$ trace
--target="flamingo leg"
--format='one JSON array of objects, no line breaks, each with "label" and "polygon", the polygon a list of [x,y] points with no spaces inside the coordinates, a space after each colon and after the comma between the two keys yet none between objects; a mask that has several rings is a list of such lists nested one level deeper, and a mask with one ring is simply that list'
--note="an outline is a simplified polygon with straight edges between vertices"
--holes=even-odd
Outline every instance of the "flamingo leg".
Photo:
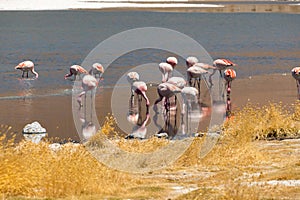
[{"label": "flamingo leg", "polygon": [[185,111],[186,107],[185,100],[184,100],[182,105],[181,120],[182,134],[185,135],[186,134],[185,127],[184,119],[184,115],[186,112]]},{"label": "flamingo leg", "polygon": [[215,73],[216,71],[216,69],[213,69],[213,72],[210,74],[208,80],[209,78],[209,84],[210,82],[209,88],[211,88],[213,86],[212,77]]},{"label": "flamingo leg", "polygon": [[141,105],[142,99],[141,95],[138,94],[137,96],[138,100],[138,111],[140,114],[141,110]]},{"label": "flamingo leg", "polygon": [[201,82],[201,78],[200,76],[197,82],[198,84],[198,97],[200,100],[200,86]]},{"label": "flamingo leg", "polygon": [[141,91],[142,96],[143,96],[146,101],[146,105],[149,106],[150,104],[149,100],[145,92],[146,91]]},{"label": "flamingo leg", "polygon": [[80,93],[77,98],[77,102],[78,102],[80,107],[84,106],[82,105],[82,101],[81,97],[84,95],[85,95],[86,92],[84,91]]},{"label": "flamingo leg", "polygon": [[220,76],[222,78],[224,78],[222,71],[223,70],[219,70]]},{"label": "flamingo leg", "polygon": [[177,97],[175,94],[175,119],[174,117],[175,122],[174,123],[174,127],[178,126],[177,125]]},{"label": "flamingo leg", "polygon": [[296,80],[298,92],[298,100],[300,100],[300,80]]},{"label": "flamingo leg", "polygon": [[93,98],[95,94],[94,91],[94,89],[92,89],[91,92],[91,110],[90,108],[91,116],[91,122],[92,120],[92,115],[93,105],[94,107],[93,102]]},{"label": "flamingo leg", "polygon": [[192,84],[192,79],[189,73],[187,73],[187,77],[189,85],[190,87]]},{"label": "flamingo leg", "polygon": [[187,100],[187,104],[186,109],[187,109],[186,114],[186,122],[187,126],[186,124],[187,127],[186,127],[188,135],[190,133],[190,129],[189,131],[190,127],[189,120],[190,122],[189,118],[191,117],[189,117],[190,113],[190,100]]},{"label": "flamingo leg", "polygon": [[226,110],[226,117],[229,118],[230,118],[231,114],[231,101],[230,97],[231,87],[231,81],[227,81],[227,95]]}]

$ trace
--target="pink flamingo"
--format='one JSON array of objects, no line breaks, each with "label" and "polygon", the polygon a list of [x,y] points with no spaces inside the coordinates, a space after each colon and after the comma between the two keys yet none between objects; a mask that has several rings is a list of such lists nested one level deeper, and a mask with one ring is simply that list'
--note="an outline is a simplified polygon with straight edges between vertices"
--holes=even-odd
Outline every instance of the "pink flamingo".
[{"label": "pink flamingo", "polygon": [[146,101],[146,106],[148,107],[150,104],[150,102],[146,94],[147,88],[147,86],[145,82],[141,81],[139,81],[139,74],[136,72],[129,72],[127,75],[127,79],[128,81],[131,85],[132,97],[136,92],[138,95],[142,95],[142,96]]},{"label": "pink flamingo", "polygon": [[173,68],[174,70],[175,66],[179,63],[178,62],[177,58],[173,57],[169,57],[166,59],[166,63],[170,64]]},{"label": "pink flamingo", "polygon": [[184,78],[180,77],[172,77],[166,82],[169,83],[170,83],[176,86],[181,89],[183,89],[186,85],[186,80]]},{"label": "pink flamingo", "polygon": [[85,75],[82,80],[82,84],[83,92],[81,92],[78,96],[77,101],[79,104],[81,108],[82,106],[82,100],[81,98],[84,94],[86,98],[86,92],[90,91],[97,87],[98,83],[98,82],[94,76],[90,75]]},{"label": "pink flamingo", "polygon": [[66,80],[68,76],[69,77],[73,75],[74,75],[74,80],[76,80],[76,76],[82,74],[88,74],[88,72],[82,67],[78,65],[72,65],[70,68],[70,73],[65,75],[64,77]]},{"label": "pink flamingo", "polygon": [[167,63],[160,63],[159,66],[159,70],[161,71],[162,75],[162,81],[163,83],[168,81],[168,80],[171,76],[173,69],[172,65],[171,65]]},{"label": "pink flamingo", "polygon": [[296,67],[291,70],[292,74],[292,75],[296,80],[297,87],[298,91],[298,98],[300,101],[300,67]]},{"label": "pink flamingo", "polygon": [[191,67],[197,63],[198,63],[198,59],[195,57],[191,56],[187,58],[186,59],[186,64],[187,68]]},{"label": "pink flamingo", "polygon": [[228,67],[232,66],[236,66],[236,64],[231,61],[227,59],[217,59],[213,61],[213,64],[216,68],[217,69],[219,70],[221,77],[223,76],[222,71],[223,70],[227,68]]},{"label": "pink flamingo", "polygon": [[[201,63],[196,63],[196,64],[191,67],[190,66],[187,70],[187,73],[189,81],[189,85],[192,86],[192,79],[194,79],[194,82],[193,87],[197,87],[198,90],[198,97],[200,96],[200,92],[201,76],[208,73],[209,73],[209,72],[201,67],[201,65],[196,65]],[[196,85],[197,83],[197,86]]]},{"label": "pink flamingo", "polygon": [[39,75],[38,74],[34,69],[34,64],[33,62],[28,60],[29,61],[24,61],[18,64],[15,68],[16,69],[18,69],[22,71],[22,78],[24,78],[24,74],[25,72],[27,73],[26,77],[28,78],[28,72],[30,71],[34,74],[36,79],[37,79]]},{"label": "pink flamingo", "polygon": [[[186,86],[186,82],[187,83],[185,79],[181,77],[172,77],[166,82],[169,83],[170,83],[174,85],[180,89],[182,89]],[[175,94],[175,98],[174,102],[175,106],[177,103],[177,97]]]},{"label": "pink flamingo", "polygon": [[[163,115],[165,119],[165,128],[160,131],[156,136],[160,138],[161,134],[166,134],[167,138],[168,137],[168,133],[167,135],[163,130],[170,130],[166,132],[168,132],[175,127],[176,127],[176,118],[177,108],[176,104],[171,106],[171,102],[173,104],[174,101],[169,101],[175,96],[176,98],[176,93],[180,93],[181,89],[175,85],[171,83],[165,82],[166,83],[162,83],[157,86],[157,90],[159,97],[155,102],[153,108],[155,112],[155,114],[153,118],[154,123],[157,125],[157,119],[158,114],[157,109],[157,104],[163,100],[164,99],[163,103],[164,109],[164,114]],[[171,115],[175,121],[174,127],[171,123]],[[176,131],[172,130],[174,131],[170,131],[175,133]]]},{"label": "pink flamingo", "polygon": [[231,114],[231,100],[230,96],[231,90],[231,82],[236,78],[236,74],[235,70],[231,69],[226,69],[224,72],[224,78],[226,82],[227,94],[226,112],[226,117],[229,118],[230,118]]},{"label": "pink flamingo", "polygon": [[164,97],[166,99],[164,103],[165,108],[168,112],[170,108],[169,102],[169,98],[173,97],[175,94],[176,93],[180,93],[181,91],[181,89],[175,85],[167,82],[166,83],[162,83],[158,85],[157,89],[158,95],[159,93],[159,98],[155,101],[155,105],[163,100]]},{"label": "pink flamingo", "polygon": [[99,63],[94,63],[92,66],[92,67],[89,72],[89,74],[96,76],[98,74],[99,77],[101,77],[101,76],[104,72],[104,67]]}]

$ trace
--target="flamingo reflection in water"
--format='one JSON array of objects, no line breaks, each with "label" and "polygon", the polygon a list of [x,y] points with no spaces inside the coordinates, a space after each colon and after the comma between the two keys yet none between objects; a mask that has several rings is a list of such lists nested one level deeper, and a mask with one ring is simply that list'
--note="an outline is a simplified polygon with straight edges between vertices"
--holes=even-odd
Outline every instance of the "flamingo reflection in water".
[{"label": "flamingo reflection in water", "polygon": [[82,113],[81,111],[80,118],[80,120],[82,124],[81,129],[82,127],[82,132],[83,140],[84,142],[89,140],[92,136],[96,134],[97,130],[95,124],[93,122],[94,119],[93,118],[92,112],[90,110],[90,115],[88,120],[87,115],[87,111],[85,108]]},{"label": "flamingo reflection in water", "polygon": [[[97,131],[93,121],[97,120],[93,118],[93,106],[94,108],[93,101],[95,93],[94,91],[97,87],[98,86],[98,82],[94,76],[90,75],[85,75],[82,80],[81,82],[83,91],[79,94],[77,98],[77,102],[79,103],[79,111],[80,120],[82,124],[82,131],[83,141],[86,141],[90,139],[96,132]],[[90,92],[91,94],[89,100],[87,100],[87,93]],[[82,100],[82,96],[85,96],[84,107],[83,106]],[[87,113],[91,113],[88,119]],[[87,106],[88,103],[91,106]]]},{"label": "flamingo reflection in water", "polygon": [[85,75],[82,80],[82,87],[83,91],[78,95],[77,102],[78,102],[80,107],[81,107],[83,106],[82,101],[82,96],[85,96],[85,103],[86,101],[86,93],[90,91],[91,95],[91,100],[93,96],[93,93],[94,89],[98,86],[98,82],[95,77],[94,77],[91,75]]},{"label": "flamingo reflection in water", "polygon": [[[182,100],[183,100],[182,105],[181,118],[181,122],[182,134],[184,135],[187,133],[185,132],[191,133],[191,116],[192,110],[199,112],[198,115],[194,115],[193,117],[199,117],[200,115],[200,108],[198,102],[198,97],[197,99],[198,93],[199,93],[197,89],[193,87],[186,87],[181,90]],[[185,120],[184,118],[185,115]]]},{"label": "flamingo reflection in water", "polygon": [[[154,104],[153,109],[155,113],[154,117],[154,123],[158,125],[157,121],[159,113],[157,105],[160,101],[163,104],[162,109],[162,115],[163,113],[165,123],[164,128],[161,129],[156,136],[159,137],[163,135],[170,138],[174,136],[175,135],[177,131],[174,131],[174,127],[176,127],[177,117],[177,107],[175,99],[176,97],[176,93],[180,93],[181,89],[172,83],[166,82],[167,83],[162,83],[157,86],[157,91],[159,96],[157,100],[156,100]],[[168,136],[165,135],[167,134]]]},{"label": "flamingo reflection in water", "polygon": [[150,118],[149,110],[147,106],[146,109],[146,116],[144,120],[142,118],[142,112],[141,110],[134,100],[134,96],[131,95],[130,97],[129,104],[129,109],[127,115],[127,121],[134,125],[131,133],[124,138],[127,139],[144,139],[146,138],[147,130],[147,124]]},{"label": "flamingo reflection in water", "polygon": [[[129,103],[129,110],[127,114],[127,119],[130,123],[134,125],[131,134],[128,135],[124,138],[129,139],[144,139],[146,138],[147,128],[146,126],[148,121],[150,118],[149,112],[149,108],[150,102],[146,94],[148,88],[147,87],[146,83],[142,81],[140,81],[140,77],[138,73],[136,72],[129,72],[127,75],[127,80],[131,85],[131,93]],[[142,98],[144,98],[146,102],[146,117],[143,121],[142,112],[142,108],[141,101],[142,103]],[[138,101],[136,104],[135,97],[136,99],[135,94],[137,94],[137,97]]]},{"label": "flamingo reflection in water", "polygon": [[129,72],[127,75],[127,80],[131,85],[131,96],[135,96],[133,95],[136,94],[138,95],[139,108],[141,108],[141,97],[143,97],[145,99],[146,103],[146,107],[149,107],[150,103],[150,102],[146,94],[147,90],[147,86],[145,82],[139,80],[139,74],[136,72]]}]

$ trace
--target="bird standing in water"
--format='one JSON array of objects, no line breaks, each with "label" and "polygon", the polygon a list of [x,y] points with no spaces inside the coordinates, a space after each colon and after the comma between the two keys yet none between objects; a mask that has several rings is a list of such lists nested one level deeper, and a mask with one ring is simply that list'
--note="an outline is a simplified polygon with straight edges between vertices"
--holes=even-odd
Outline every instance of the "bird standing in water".
[{"label": "bird standing in water", "polygon": [[28,72],[30,71],[34,74],[36,79],[37,79],[39,75],[38,74],[35,70],[34,68],[34,64],[33,62],[28,60],[29,61],[24,61],[18,64],[15,68],[16,69],[18,69],[22,71],[23,72],[22,74],[22,78],[24,78],[24,74],[26,71],[27,75],[26,73],[26,78],[28,78]]},{"label": "bird standing in water", "polygon": [[79,65],[72,65],[69,70],[71,71],[63,77],[66,79],[74,75],[74,80],[76,80],[76,76],[82,74],[88,74],[88,73],[84,68]]},{"label": "bird standing in water", "polygon": [[191,56],[187,58],[186,59],[186,64],[187,68],[191,67],[197,63],[198,63],[198,59],[195,57]]},{"label": "bird standing in water", "polygon": [[79,104],[81,108],[82,106],[82,99],[81,99],[84,94],[86,98],[86,93],[89,91],[91,91],[97,87],[98,83],[98,82],[94,76],[90,75],[85,75],[82,80],[82,86],[83,90],[78,96],[77,101]]},{"label": "bird standing in water", "polygon": [[166,63],[170,64],[173,68],[174,70],[175,66],[179,63],[178,62],[177,58],[173,57],[169,57],[166,59]]},{"label": "bird standing in water", "polygon": [[159,65],[159,69],[162,74],[162,81],[163,83],[168,81],[169,79],[170,78],[171,78],[173,70],[173,69],[172,65],[171,65],[167,63],[160,63]]},{"label": "bird standing in water", "polygon": [[166,62],[163,62],[159,64],[159,70],[161,71],[162,75],[162,81],[163,83],[168,81],[169,79],[170,77],[171,79],[172,73],[173,71],[178,62],[176,58],[174,57],[168,57],[166,60]]},{"label": "bird standing in water", "polygon": [[132,97],[134,94],[135,93],[139,95],[143,95],[142,96],[146,101],[146,106],[149,107],[150,103],[148,98],[146,94],[147,88],[147,86],[145,82],[141,81],[139,81],[139,74],[136,72],[129,72],[127,75],[127,79],[130,84],[131,84],[131,87]]},{"label": "bird standing in water", "polygon": [[232,66],[236,66],[236,64],[231,61],[227,59],[217,59],[213,61],[213,65],[215,66],[217,70],[219,70],[221,78],[222,76],[223,78],[222,70],[224,70],[228,67]]},{"label": "bird standing in water", "polygon": [[170,83],[176,86],[181,89],[182,89],[186,86],[186,82],[184,78],[180,77],[172,77],[166,82],[169,83]]},{"label": "bird standing in water", "polygon": [[298,98],[300,101],[300,67],[296,67],[291,70],[292,74],[293,77],[295,78],[297,86],[298,92]]},{"label": "bird standing in water", "polygon": [[[199,65],[196,65],[199,63],[197,63],[191,67],[190,66],[187,70],[188,79],[189,79],[188,81],[190,86],[197,87],[198,89],[198,95],[200,95],[200,88],[201,80],[201,76],[208,73],[208,71],[204,69]],[[194,79],[194,83],[192,86],[192,79]]]},{"label": "bird standing in water", "polygon": [[[165,109],[167,112],[171,110],[170,105],[169,99],[175,95],[176,93],[180,93],[181,91],[181,89],[175,85],[171,83],[165,82],[167,83],[162,83],[158,85],[157,90],[159,97],[155,102],[154,105],[155,105],[163,100],[163,98],[165,98],[164,105]],[[175,107],[177,106],[175,105],[174,105]]]},{"label": "bird standing in water", "polygon": [[99,63],[94,63],[92,66],[92,67],[89,72],[89,74],[95,76],[95,78],[97,74],[99,78],[100,77],[102,77],[100,76],[104,73],[104,69],[103,66]]},{"label": "bird standing in water", "polygon": [[231,90],[231,82],[236,78],[236,74],[235,70],[231,69],[226,69],[224,72],[224,78],[226,82],[225,88],[227,89],[227,95],[226,112],[226,117],[229,118],[230,118],[231,114],[231,100],[230,96]]}]

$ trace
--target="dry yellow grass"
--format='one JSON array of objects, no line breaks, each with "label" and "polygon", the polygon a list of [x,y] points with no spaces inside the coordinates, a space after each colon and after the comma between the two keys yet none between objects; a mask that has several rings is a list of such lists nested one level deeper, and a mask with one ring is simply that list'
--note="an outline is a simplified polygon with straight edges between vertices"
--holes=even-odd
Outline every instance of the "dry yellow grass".
[{"label": "dry yellow grass", "polygon": [[[300,194],[299,186],[292,187],[283,185],[272,185],[266,184],[267,181],[274,180],[278,181],[283,180],[299,180],[300,169],[298,152],[300,145],[297,141],[293,142],[285,141],[286,142],[275,141],[270,145],[265,141],[258,141],[258,139],[271,139],[300,137],[300,127],[298,122],[299,118],[299,101],[292,105],[295,111],[289,112],[280,104],[271,104],[262,108],[249,105],[240,111],[236,112],[233,118],[225,123],[222,136],[210,154],[203,159],[199,159],[195,166],[195,158],[187,159],[183,162],[179,162],[175,168],[189,163],[199,171],[212,173],[210,177],[200,178],[198,182],[199,189],[190,193],[178,197],[178,199],[283,199],[298,199]],[[199,152],[199,147],[192,148]],[[197,155],[196,152],[190,155]]]},{"label": "dry yellow grass", "polygon": [[83,146],[75,146],[71,144],[64,145],[61,149],[54,151],[49,148],[49,142],[43,142],[36,144],[30,142],[22,141],[15,147],[11,141],[5,142],[5,134],[1,136],[0,143],[5,144],[1,146],[0,157],[1,166],[0,169],[0,193],[5,196],[15,196],[19,195],[29,197],[64,197],[74,195],[78,196],[82,195],[97,194],[105,195],[122,193],[124,185],[131,183],[132,179],[126,174],[112,170],[102,165],[98,162],[87,152]]},{"label": "dry yellow grass", "polygon": [[[10,128],[6,126],[1,126],[0,145],[0,193],[5,198],[19,199],[28,197],[32,198],[95,199],[119,198],[144,199],[164,199],[169,198],[188,199],[296,199],[299,195],[299,186],[293,187],[282,185],[255,184],[273,180],[299,180],[300,165],[297,151],[300,147],[299,143],[291,141],[273,141],[269,143],[264,139],[272,139],[288,137],[299,137],[300,133],[299,119],[300,113],[300,105],[299,101],[292,105],[292,110],[279,104],[272,104],[262,107],[248,105],[243,109],[234,113],[234,117],[224,123],[223,132],[213,150],[203,159],[199,159],[199,153],[206,138],[196,138],[184,154],[171,166],[165,169],[142,174],[133,175],[112,170],[96,161],[83,146],[65,145],[59,150],[54,151],[49,148],[49,142],[34,143],[23,141],[16,145],[13,140],[6,137],[10,133]],[[158,149],[167,144],[168,141],[155,138],[145,141],[134,140],[130,141],[114,137],[117,145],[124,150],[134,152],[150,152]],[[106,121],[102,128],[103,134],[111,136],[116,134],[114,117],[107,117]],[[194,191],[186,192],[180,191],[175,193],[172,187],[178,185],[185,188],[196,187]],[[92,139],[93,143],[99,143],[101,136],[96,136]]]}]

